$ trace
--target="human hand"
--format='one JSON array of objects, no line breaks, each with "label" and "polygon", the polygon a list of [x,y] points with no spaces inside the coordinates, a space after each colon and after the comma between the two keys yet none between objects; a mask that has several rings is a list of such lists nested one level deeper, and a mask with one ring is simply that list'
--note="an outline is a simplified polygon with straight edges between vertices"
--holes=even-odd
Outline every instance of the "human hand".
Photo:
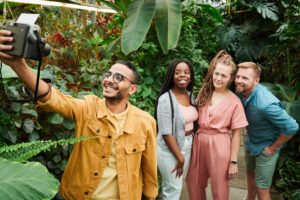
[{"label": "human hand", "polygon": [[5,51],[12,50],[13,48],[13,46],[9,43],[13,42],[12,32],[5,30],[0,30],[0,61],[12,67],[16,67],[20,65],[21,63],[25,61],[24,59],[15,57],[7,54],[6,55]]},{"label": "human hand", "polygon": [[177,159],[177,163],[175,167],[172,171],[171,173],[177,172],[176,173],[176,177],[178,177],[182,176],[183,172],[183,168],[185,160],[184,156],[181,154],[179,158]]},{"label": "human hand", "polygon": [[228,170],[228,179],[231,179],[236,177],[238,173],[238,167],[236,163],[230,163]]},{"label": "human hand", "polygon": [[264,148],[265,153],[266,153],[271,156],[274,155],[274,154],[276,150],[277,149],[272,148],[272,146],[268,146]]}]

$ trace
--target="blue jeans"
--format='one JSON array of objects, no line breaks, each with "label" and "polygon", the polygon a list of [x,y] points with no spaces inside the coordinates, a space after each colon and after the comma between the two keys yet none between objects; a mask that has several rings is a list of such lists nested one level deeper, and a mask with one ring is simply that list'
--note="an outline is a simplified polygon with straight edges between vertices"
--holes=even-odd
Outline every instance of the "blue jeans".
[{"label": "blue jeans", "polygon": [[188,136],[185,136],[185,141],[183,147],[181,151],[185,158],[185,161],[183,169],[183,175],[179,177],[176,177],[176,172],[171,173],[172,171],[175,167],[177,163],[177,160],[173,154],[169,151],[162,151],[159,145],[157,145],[157,150],[158,166],[162,180],[162,186],[163,200],[179,200],[180,198],[182,187],[183,181],[183,177],[185,177],[187,173],[190,161],[191,156],[191,152],[193,139],[193,135],[192,134]]}]

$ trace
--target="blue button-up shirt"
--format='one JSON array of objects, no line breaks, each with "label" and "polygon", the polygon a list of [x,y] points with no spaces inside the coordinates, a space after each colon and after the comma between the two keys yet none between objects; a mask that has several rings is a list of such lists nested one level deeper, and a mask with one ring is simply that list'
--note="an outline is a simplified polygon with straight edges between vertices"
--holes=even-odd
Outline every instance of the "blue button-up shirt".
[{"label": "blue button-up shirt", "polygon": [[294,135],[300,127],[295,120],[291,117],[288,114],[284,109],[279,99],[278,99],[268,90],[262,85],[258,84],[251,94],[246,98],[241,95],[238,95],[241,99],[244,106],[247,119],[249,124],[247,128],[247,134],[245,144],[247,149],[251,155],[258,155],[262,152],[264,148],[274,143],[281,134],[290,135]]}]

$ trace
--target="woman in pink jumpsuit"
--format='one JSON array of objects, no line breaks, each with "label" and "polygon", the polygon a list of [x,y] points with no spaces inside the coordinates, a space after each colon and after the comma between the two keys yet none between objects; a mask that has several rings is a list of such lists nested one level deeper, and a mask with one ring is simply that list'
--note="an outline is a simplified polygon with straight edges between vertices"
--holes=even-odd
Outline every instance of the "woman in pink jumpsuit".
[{"label": "woman in pink jumpsuit", "polygon": [[248,125],[245,115],[243,107],[239,99],[228,88],[234,77],[236,70],[236,66],[232,60],[231,56],[224,51],[220,51],[211,62],[207,73],[197,99],[199,114],[199,128],[195,137],[193,145],[192,156],[186,180],[189,194],[191,200],[206,200],[205,190],[210,177],[211,181],[211,185],[212,195],[214,200],[229,200],[229,180],[237,175],[238,170],[237,163],[240,141],[240,129]]}]

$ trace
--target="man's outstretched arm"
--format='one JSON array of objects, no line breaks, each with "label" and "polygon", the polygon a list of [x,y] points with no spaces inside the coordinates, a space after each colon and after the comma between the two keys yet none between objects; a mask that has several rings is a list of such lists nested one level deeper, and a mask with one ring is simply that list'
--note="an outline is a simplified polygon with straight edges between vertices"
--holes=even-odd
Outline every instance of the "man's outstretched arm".
[{"label": "man's outstretched arm", "polygon": [[[37,75],[34,72],[27,64],[24,58],[20,58],[11,56],[2,51],[12,50],[13,46],[9,44],[13,41],[13,37],[11,32],[6,30],[0,30],[0,61],[8,65],[13,69],[20,79],[33,93],[35,92],[36,82]],[[39,82],[39,86],[37,96],[39,96],[48,93],[47,95],[39,99],[40,101],[44,102],[48,100],[50,96],[49,89],[50,91],[50,86],[45,82],[41,80]]]}]

